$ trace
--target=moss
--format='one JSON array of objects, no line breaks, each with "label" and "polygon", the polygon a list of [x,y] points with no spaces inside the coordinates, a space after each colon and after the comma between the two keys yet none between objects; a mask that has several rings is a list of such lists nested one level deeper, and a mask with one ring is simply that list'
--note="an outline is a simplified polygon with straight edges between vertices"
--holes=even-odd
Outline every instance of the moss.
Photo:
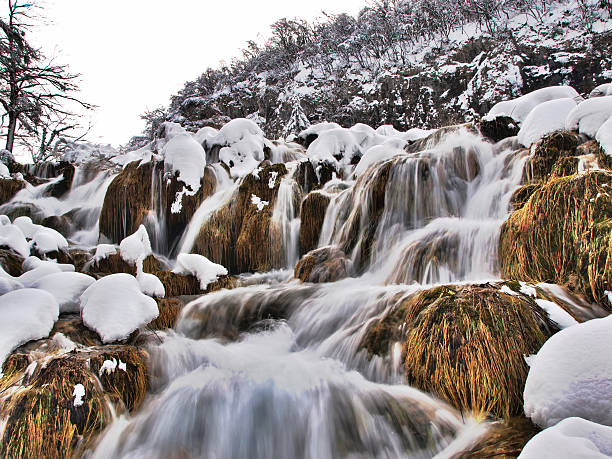
[{"label": "moss", "polygon": [[151,188],[153,168],[158,167],[158,163],[150,162],[139,167],[140,161],[135,161],[127,165],[117,177],[110,184],[106,193],[100,215],[99,224],[100,233],[113,242],[118,243],[126,237],[134,233],[143,222],[151,204]]},{"label": "moss", "polygon": [[[280,178],[286,174],[287,170],[284,164],[264,165],[256,178],[253,174],[246,175],[236,194],[228,204],[220,209],[203,225],[195,242],[193,251],[203,255],[215,262],[224,265],[232,274],[252,271],[266,271],[283,266],[284,258],[282,252],[282,241],[279,236],[278,229],[272,220],[272,216],[280,183]],[[269,203],[261,211],[251,202],[252,194]],[[273,173],[277,174],[274,188],[270,188],[268,184]]]},{"label": "moss", "polygon": [[9,249],[0,248],[0,264],[5,271],[12,276],[17,277],[23,274],[22,263],[23,265],[24,258]]},{"label": "moss", "polygon": [[181,302],[175,298],[168,298],[164,299],[156,299],[159,311],[159,315],[156,319],[149,323],[149,327],[155,330],[164,330],[169,328],[173,328],[175,324],[181,309]]},{"label": "moss", "polygon": [[511,204],[515,210],[522,208],[531,196],[540,186],[539,184],[526,184],[517,189],[512,196],[511,200]]},{"label": "moss", "polygon": [[516,212],[502,225],[499,250],[502,275],[507,278],[535,282],[550,282],[568,286],[571,290],[580,293],[610,309],[604,292],[610,289],[612,275],[612,172],[594,171],[574,176],[551,179],[535,192],[521,209]]},{"label": "moss", "polygon": [[536,182],[545,180],[552,174],[559,176],[571,175],[577,172],[578,166],[578,160],[576,157],[576,150],[580,142],[579,136],[576,132],[568,131],[557,131],[543,137],[536,145],[533,156],[526,162],[523,177],[524,181],[529,182]]},{"label": "moss", "polygon": [[0,179],[0,204],[3,204],[11,200],[21,189],[25,188],[26,183],[20,180],[12,179]]},{"label": "moss", "polygon": [[320,235],[324,221],[326,210],[330,201],[330,196],[321,192],[315,191],[309,193],[303,201],[301,205],[300,216],[301,221],[300,232],[300,255],[317,248]]},{"label": "moss", "polygon": [[489,426],[487,433],[474,445],[468,450],[461,453],[456,459],[478,458],[480,459],[497,458],[517,458],[527,442],[541,430],[529,420],[523,416],[511,418],[505,421],[498,421]]},{"label": "moss", "polygon": [[423,390],[434,393],[461,410],[469,410],[480,416],[490,413],[505,418],[521,413],[523,405],[522,394],[528,369],[523,356],[535,353],[556,329],[547,316],[530,297],[522,295],[511,295],[500,292],[500,286],[486,284],[474,286],[444,286],[404,296],[398,295],[388,300],[392,306],[381,320],[372,324],[361,345],[371,354],[387,355],[393,342],[401,342],[406,382]]}]

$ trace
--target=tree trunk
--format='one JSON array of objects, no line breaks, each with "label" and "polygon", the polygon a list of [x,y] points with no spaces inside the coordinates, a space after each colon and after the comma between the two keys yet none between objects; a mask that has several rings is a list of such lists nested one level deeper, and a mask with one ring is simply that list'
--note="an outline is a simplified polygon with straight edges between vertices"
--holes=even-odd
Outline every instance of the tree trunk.
[{"label": "tree trunk", "polygon": [[16,116],[11,113],[9,113],[9,122],[8,129],[6,146],[6,150],[12,152],[13,148],[16,129],[17,121],[17,116]]}]

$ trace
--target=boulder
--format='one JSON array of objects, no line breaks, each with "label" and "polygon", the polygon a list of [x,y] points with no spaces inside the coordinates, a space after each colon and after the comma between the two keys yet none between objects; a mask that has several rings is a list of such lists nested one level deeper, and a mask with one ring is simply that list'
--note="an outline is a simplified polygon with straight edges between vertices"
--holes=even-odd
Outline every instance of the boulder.
[{"label": "boulder", "polygon": [[300,218],[301,222],[300,229],[300,253],[303,254],[317,248],[320,235],[324,221],[327,208],[331,199],[330,195],[324,192],[318,191],[311,191],[302,202],[300,212]]},{"label": "boulder", "polygon": [[350,276],[352,272],[352,263],[340,249],[332,246],[324,247],[308,252],[297,264],[294,271],[294,277],[304,282],[322,283],[323,282],[333,282]]}]

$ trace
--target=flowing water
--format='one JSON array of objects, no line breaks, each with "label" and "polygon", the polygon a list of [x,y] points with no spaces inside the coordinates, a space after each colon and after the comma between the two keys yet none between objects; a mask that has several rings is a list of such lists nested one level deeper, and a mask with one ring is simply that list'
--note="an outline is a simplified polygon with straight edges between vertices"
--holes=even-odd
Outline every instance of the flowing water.
[{"label": "flowing water", "polygon": [[[448,457],[472,443],[486,428],[429,395],[403,384],[400,344],[395,343],[386,357],[368,356],[362,344],[368,326],[402,298],[434,283],[478,281],[498,278],[497,247],[499,227],[508,214],[511,194],[520,182],[525,156],[510,149],[498,149],[465,130],[450,134],[417,153],[407,153],[371,167],[355,181],[330,183],[324,190],[332,195],[318,246],[337,245],[359,266],[360,276],[326,284],[301,284],[286,271],[240,277],[241,288],[204,295],[185,306],[174,330],[160,334],[161,343],[150,347],[151,394],[139,412],[118,418],[102,436],[91,457],[167,458],[215,457],[220,458]],[[281,180],[273,221],[279,226],[288,269],[298,260],[299,210],[295,204],[296,185],[290,174]],[[199,208],[181,241],[180,252],[189,252],[203,222],[234,195],[237,185],[227,179]],[[383,192],[385,206],[379,208]]]}]

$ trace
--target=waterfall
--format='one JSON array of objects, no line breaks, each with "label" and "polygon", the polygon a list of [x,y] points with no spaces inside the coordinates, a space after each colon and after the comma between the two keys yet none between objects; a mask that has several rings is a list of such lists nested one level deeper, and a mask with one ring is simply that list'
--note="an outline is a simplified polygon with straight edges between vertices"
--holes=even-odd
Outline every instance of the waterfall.
[{"label": "waterfall", "polygon": [[[339,246],[358,268],[358,276],[326,284],[302,284],[295,280],[284,280],[285,271],[239,278],[242,287],[201,296],[184,307],[174,330],[159,334],[162,343],[149,346],[153,390],[142,409],[132,417],[124,415],[112,424],[91,453],[93,457],[215,457],[219,458],[316,457],[449,457],[466,447],[487,429],[486,423],[477,424],[443,402],[403,384],[401,346],[393,342],[388,356],[368,355],[363,343],[370,325],[384,317],[394,305],[437,283],[492,280],[498,276],[497,245],[500,226],[509,213],[512,193],[520,183],[527,153],[489,144],[475,134],[462,129],[437,137],[418,152],[407,152],[370,166],[361,176],[349,181],[335,179],[319,191],[331,196],[318,244]],[[291,268],[298,258],[300,188],[293,178],[295,168],[289,167],[289,173],[281,179],[272,218],[283,244],[286,268]],[[238,187],[220,168],[216,192],[200,205],[181,239],[179,253],[189,252],[203,223],[234,196]]]}]

